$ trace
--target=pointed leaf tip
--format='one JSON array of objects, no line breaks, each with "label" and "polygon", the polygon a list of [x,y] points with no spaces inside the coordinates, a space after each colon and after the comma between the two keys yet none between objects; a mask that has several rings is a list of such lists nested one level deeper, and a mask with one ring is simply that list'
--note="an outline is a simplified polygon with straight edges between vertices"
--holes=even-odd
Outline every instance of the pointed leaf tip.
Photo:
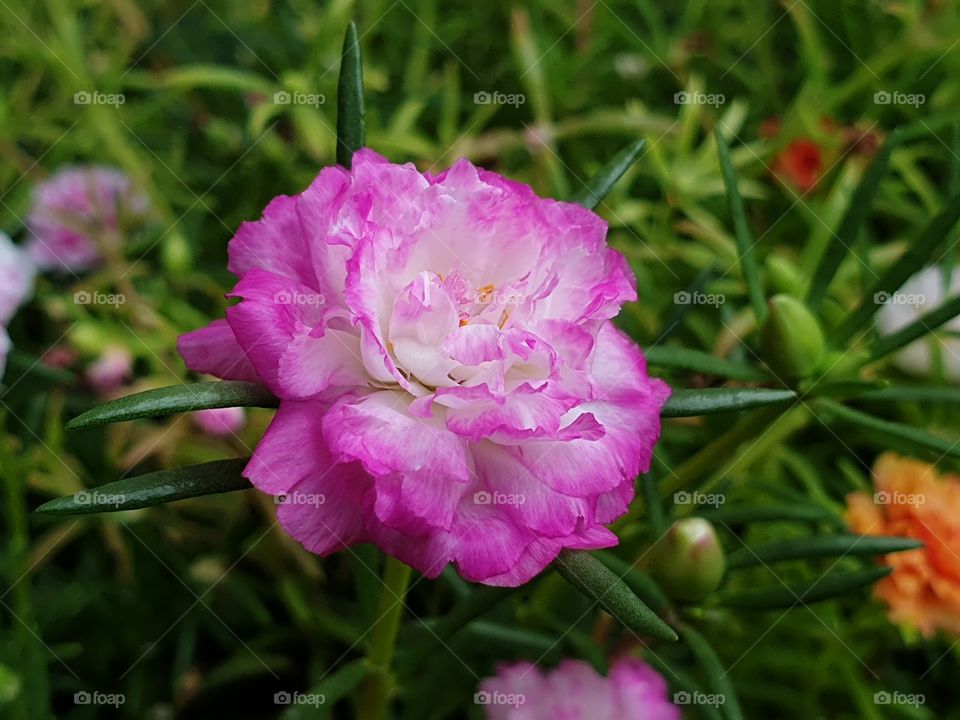
[{"label": "pointed leaf tip", "polygon": [[351,165],[353,154],[365,145],[365,110],[364,105],[362,59],[358,33],[355,23],[351,21],[348,26],[344,37],[338,86],[337,111],[337,145],[336,156],[338,164],[349,169]]},{"label": "pointed leaf tip", "polygon": [[55,515],[89,514],[130,510],[210,494],[215,494],[251,488],[251,483],[241,475],[250,458],[234,458],[150,473],[113,482],[94,488],[79,491],[70,496],[54,499],[34,509],[37,513]]},{"label": "pointed leaf tip", "polygon": [[636,596],[621,578],[599,560],[588,553],[563,550],[554,562],[554,566],[563,577],[592,601],[596,602],[633,632],[676,642],[678,634]]},{"label": "pointed leaf tip", "polygon": [[146,391],[112,400],[85,412],[66,423],[67,429],[75,429],[143,418],[215,408],[236,407],[277,407],[279,401],[269,390],[255,383],[224,381],[215,381],[179,385]]},{"label": "pointed leaf tip", "polygon": [[580,190],[571,196],[570,201],[581,205],[591,210],[595,209],[611,190],[615,184],[638,159],[646,144],[646,139],[639,139],[632,142],[616,154],[598,173],[588,180]]}]

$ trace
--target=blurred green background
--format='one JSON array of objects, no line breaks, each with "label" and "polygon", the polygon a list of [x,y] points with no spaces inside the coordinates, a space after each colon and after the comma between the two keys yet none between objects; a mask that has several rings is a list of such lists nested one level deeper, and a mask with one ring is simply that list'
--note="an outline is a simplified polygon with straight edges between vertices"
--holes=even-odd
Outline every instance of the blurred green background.
[{"label": "blurred green background", "polygon": [[[124,392],[175,384],[187,376],[175,350],[176,336],[222,315],[231,279],[225,268],[226,244],[241,221],[255,219],[272,196],[298,192],[333,158],[337,72],[344,27],[355,18],[364,54],[369,145],[386,156],[437,172],[461,156],[534,186],[542,195],[565,198],[630,139],[647,137],[646,154],[601,206],[614,245],[628,256],[638,275],[640,302],[624,310],[623,323],[644,347],[669,336],[686,345],[735,358],[749,352],[738,339],[750,330],[749,311],[733,302],[688,313],[678,325],[674,295],[709,274],[710,289],[736,299],[744,296],[712,131],[718,122],[729,141],[761,261],[776,255],[800,278],[809,277],[873,151],[895,127],[905,128],[907,140],[895,153],[855,261],[843,263],[835,299],[842,305],[862,288],[864,269],[891,262],[960,182],[960,140],[954,127],[960,105],[960,4],[951,0],[785,0],[442,2],[438,0],[290,2],[2,0],[0,9],[0,229],[20,240],[33,186],[62,165],[93,162],[121,167],[148,191],[156,211],[146,231],[128,241],[125,258],[81,279],[45,276],[9,331],[27,358],[61,346],[89,360],[106,344],[122,344],[135,358],[136,378]],[[274,525],[272,499],[247,491],[145,510],[65,521],[29,515],[41,501],[131,474],[250,452],[269,421],[269,411],[253,411],[239,441],[204,437],[183,416],[66,434],[63,422],[98,401],[82,384],[11,361],[0,406],[4,536],[0,560],[0,717],[263,718],[281,715],[273,694],[307,689],[361,654],[379,593],[378,556],[368,548],[323,560],[308,555]],[[703,621],[749,717],[815,718],[960,717],[951,707],[958,656],[948,640],[920,642],[888,625],[880,608],[861,595],[784,615],[704,614]],[[459,636],[451,652],[437,648],[426,669],[400,675],[403,718],[479,717],[472,690],[500,659],[580,656],[603,667],[605,654],[629,641],[552,574],[531,584]],[[742,500],[790,486],[837,514],[845,491],[865,485],[876,446],[848,436],[841,447],[823,427],[794,421],[730,470],[731,479],[751,478]],[[441,614],[471,590],[453,575],[414,585],[408,618]],[[665,450],[679,460],[727,427],[722,420],[673,424]],[[900,420],[956,429],[956,414],[908,405],[898,411]],[[75,304],[74,291],[119,288],[130,298],[120,307]],[[643,523],[626,527],[619,557],[632,561],[650,539]],[[924,693],[925,707],[875,705],[875,691]],[[124,693],[118,709],[75,704],[75,692]],[[687,651],[656,648],[663,661],[681,673],[698,673]],[[425,637],[416,619],[404,628],[403,647],[413,647]],[[353,717],[346,702],[316,712]],[[119,97],[111,104],[85,103],[83,94]]]}]

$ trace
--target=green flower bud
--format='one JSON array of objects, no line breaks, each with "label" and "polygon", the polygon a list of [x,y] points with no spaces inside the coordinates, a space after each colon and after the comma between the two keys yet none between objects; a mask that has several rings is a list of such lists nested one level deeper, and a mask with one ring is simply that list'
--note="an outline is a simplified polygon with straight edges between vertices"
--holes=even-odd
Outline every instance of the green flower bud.
[{"label": "green flower bud", "polygon": [[172,232],[164,238],[161,248],[161,258],[164,266],[169,272],[182,273],[191,269],[193,262],[191,247],[185,237],[180,232]]},{"label": "green flower bud", "polygon": [[770,255],[765,263],[769,281],[771,286],[781,293],[788,293],[794,295],[801,295],[804,285],[804,281],[800,272],[790,260],[778,255]]},{"label": "green flower bud", "polygon": [[651,551],[650,572],[668,595],[674,599],[693,602],[702,600],[719,586],[725,571],[725,557],[714,528],[710,522],[701,518],[688,518],[675,523]]},{"label": "green flower bud", "polygon": [[761,330],[761,346],[764,360],[774,373],[786,379],[794,380],[808,377],[815,371],[823,356],[825,349],[825,342],[819,323],[809,310],[798,300],[788,295],[781,294],[771,298],[768,304],[768,315]]}]

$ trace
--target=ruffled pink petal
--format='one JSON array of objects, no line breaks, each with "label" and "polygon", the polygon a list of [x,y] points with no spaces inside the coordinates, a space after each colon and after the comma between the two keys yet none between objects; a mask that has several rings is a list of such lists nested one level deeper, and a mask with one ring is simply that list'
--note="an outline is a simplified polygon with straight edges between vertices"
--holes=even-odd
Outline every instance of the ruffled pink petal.
[{"label": "ruffled pink petal", "polygon": [[226,320],[220,319],[203,328],[181,335],[177,342],[178,350],[188,369],[195,372],[212,375],[224,380],[255,382],[262,382],[237,340]]},{"label": "ruffled pink petal", "polygon": [[447,431],[439,422],[416,419],[408,414],[409,396],[399,391],[376,391],[362,396],[344,396],[337,401],[323,419],[324,435],[332,451],[344,460],[359,460],[374,477],[393,473],[430,475],[444,477],[451,483],[468,482],[473,475],[466,441]]},{"label": "ruffled pink petal", "polygon": [[334,385],[357,385],[365,382],[358,339],[349,333],[324,328],[326,297],[292,280],[256,268],[247,273],[230,294],[243,300],[240,304],[227,308],[227,320],[244,351],[265,383],[280,397],[299,398],[311,397]]}]

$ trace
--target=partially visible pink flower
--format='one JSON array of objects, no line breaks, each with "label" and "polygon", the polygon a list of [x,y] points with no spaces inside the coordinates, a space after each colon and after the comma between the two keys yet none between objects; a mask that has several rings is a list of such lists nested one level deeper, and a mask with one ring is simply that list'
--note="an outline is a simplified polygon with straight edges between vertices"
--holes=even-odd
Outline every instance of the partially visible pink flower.
[{"label": "partially visible pink flower", "polygon": [[368,149],[354,156],[352,171],[330,166],[299,196],[274,198],[259,221],[244,223],[229,245],[229,269],[241,278],[230,296],[242,301],[228,309],[226,318],[180,338],[179,349],[190,369],[227,379],[262,382],[280,398],[280,408],[244,473],[267,494],[323,494],[324,505],[279,504],[278,517],[285,529],[313,552],[324,554],[369,541],[433,578],[451,561],[465,579],[496,585],[520,585],[541,571],[563,548],[594,549],[616,545],[617,537],[604,526],[626,512],[638,473],[646,471],[660,430],[659,411],[670,392],[664,383],[649,378],[640,348],[610,322],[625,302],[636,300],[635,279],[624,257],[606,246],[604,220],[580,206],[537,197],[530,188],[462,161],[438,176],[420,174],[413,165],[393,165]]},{"label": "partially visible pink flower", "polygon": [[499,666],[496,676],[482,681],[474,702],[485,705],[487,720],[680,720],[681,710],[669,701],[667,685],[663,677],[639,659],[624,658],[612,666],[608,677],[603,677],[584,661],[568,659],[551,671],[545,672],[529,662],[518,662]]},{"label": "partially visible pink flower", "polygon": [[31,293],[35,277],[35,266],[23,249],[13,243],[9,237],[0,232],[0,324],[5,324],[9,322],[16,310]]},{"label": "partially visible pink flower", "polygon": [[76,272],[98,264],[101,258],[101,245],[108,235],[114,235],[126,225],[141,220],[149,211],[149,200],[143,193],[137,190],[129,178],[119,170],[96,166],[64,168],[34,189],[33,205],[27,223],[31,236],[27,246],[32,257],[41,269],[56,269]]},{"label": "partially visible pink flower", "polygon": [[228,437],[236,434],[243,428],[246,422],[246,413],[242,407],[231,407],[229,408],[216,408],[197,411],[194,415],[195,423],[205,432],[216,437]]},{"label": "partially visible pink flower", "polygon": [[111,346],[106,348],[96,360],[88,366],[85,376],[90,385],[99,393],[106,394],[118,389],[131,375],[133,362],[133,358],[128,350],[121,346]]},{"label": "partially visible pink flower", "polygon": [[0,233],[0,379],[4,374],[7,355],[11,347],[11,343],[6,327],[16,310],[31,293],[35,276],[34,264],[23,250],[12,242],[6,234]]}]

